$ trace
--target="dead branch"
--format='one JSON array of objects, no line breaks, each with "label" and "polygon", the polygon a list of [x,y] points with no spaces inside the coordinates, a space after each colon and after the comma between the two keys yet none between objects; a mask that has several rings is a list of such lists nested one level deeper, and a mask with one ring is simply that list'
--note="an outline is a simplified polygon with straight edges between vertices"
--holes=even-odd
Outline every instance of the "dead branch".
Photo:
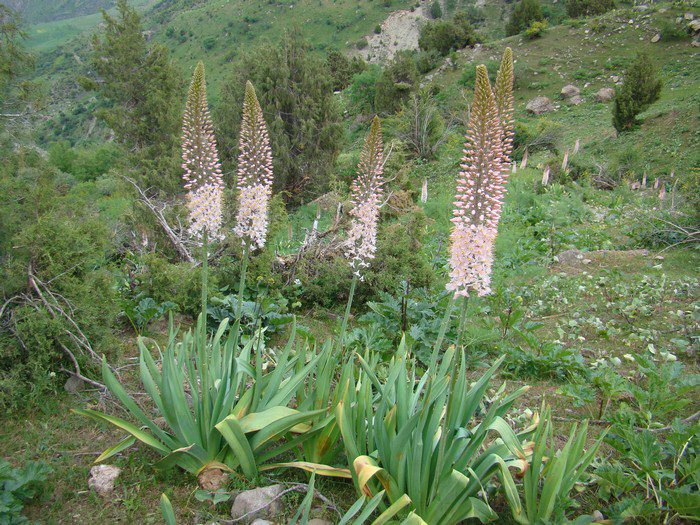
[{"label": "dead branch", "polygon": [[180,256],[188,262],[194,262],[194,259],[187,247],[185,245],[180,235],[177,234],[169,224],[165,217],[164,212],[167,206],[165,203],[157,203],[152,199],[148,195],[133,179],[123,175],[122,177],[132,185],[137,191],[139,195],[139,201],[149,209],[154,215],[156,219]]}]

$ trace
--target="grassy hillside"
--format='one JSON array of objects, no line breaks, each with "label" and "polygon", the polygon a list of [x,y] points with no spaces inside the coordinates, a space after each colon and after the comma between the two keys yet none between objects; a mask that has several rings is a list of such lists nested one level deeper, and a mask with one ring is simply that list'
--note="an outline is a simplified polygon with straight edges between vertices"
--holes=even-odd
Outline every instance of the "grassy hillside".
[{"label": "grassy hillside", "polygon": [[[667,176],[674,172],[677,176],[697,177],[697,168],[700,163],[700,55],[689,39],[652,43],[652,39],[665,23],[672,23],[688,9],[664,7],[646,11],[618,10],[597,18],[575,21],[551,28],[542,38],[532,41],[519,36],[490,43],[476,49],[460,51],[457,67],[437,76],[435,81],[448,93],[472,84],[474,78],[470,74],[475,64],[486,63],[491,71],[496,72],[498,58],[506,46],[512,46],[516,62],[516,117],[521,124],[533,130],[550,130],[557,138],[556,145],[561,155],[579,139],[583,151],[576,162],[588,170],[597,169],[597,162],[610,169],[622,168],[641,177],[642,171],[648,171],[650,177]],[[647,52],[660,70],[664,85],[660,100],[640,116],[643,122],[640,128],[617,137],[611,121],[611,103],[595,102],[594,95],[602,87],[615,87],[615,79],[619,82],[630,60],[639,52]],[[538,117],[527,113],[525,105],[536,96],[547,96],[559,107]],[[584,102],[579,105],[570,105],[560,98],[560,90],[570,83],[580,88]]]},{"label": "grassy hillside", "polygon": [[114,0],[6,0],[5,3],[13,9],[19,11],[27,22],[32,24],[37,23],[54,21],[78,17],[91,14],[98,13],[100,9],[112,7],[115,3]]}]

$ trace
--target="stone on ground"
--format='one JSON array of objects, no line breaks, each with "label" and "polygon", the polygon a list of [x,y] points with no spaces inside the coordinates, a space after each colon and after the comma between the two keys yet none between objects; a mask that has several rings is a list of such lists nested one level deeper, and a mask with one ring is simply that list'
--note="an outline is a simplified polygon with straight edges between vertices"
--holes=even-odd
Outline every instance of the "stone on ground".
[{"label": "stone on ground", "polygon": [[282,493],[285,488],[281,485],[272,485],[265,487],[261,487],[239,493],[234,500],[231,512],[231,517],[239,523],[248,525],[254,522],[255,520],[277,515],[281,513],[283,509],[283,504],[282,499],[277,497]]},{"label": "stone on ground", "polygon": [[551,111],[555,110],[555,106],[549,98],[543,96],[539,96],[528,102],[526,108],[527,112],[538,115]]},{"label": "stone on ground", "polygon": [[111,465],[98,465],[91,468],[88,483],[89,488],[100,494],[105,495],[110,493],[114,490],[115,482],[121,472],[121,468]]}]

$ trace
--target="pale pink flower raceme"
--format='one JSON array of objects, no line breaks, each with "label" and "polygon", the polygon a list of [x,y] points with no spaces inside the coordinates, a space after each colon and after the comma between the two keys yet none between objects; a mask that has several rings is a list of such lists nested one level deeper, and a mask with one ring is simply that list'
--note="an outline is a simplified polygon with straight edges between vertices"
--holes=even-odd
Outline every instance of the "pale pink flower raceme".
[{"label": "pale pink flower raceme", "polygon": [[209,239],[221,239],[221,234],[223,195],[223,183],[221,169],[213,129],[206,98],[206,85],[203,65],[200,61],[196,66],[188,94],[183,120],[182,153],[185,187],[188,191],[186,201],[189,212],[189,232],[193,237],[201,238],[205,232]]},{"label": "pale pink flower raceme", "polygon": [[[450,280],[446,288],[454,292],[455,296],[468,296],[473,293],[480,296],[490,293],[490,285],[493,260],[493,250],[499,222],[508,174],[511,168],[509,154],[512,142],[512,108],[512,95],[501,93],[497,97],[491,89],[486,68],[478,65],[473,104],[466,139],[460,174],[458,181],[453,214],[450,253]],[[496,86],[501,89],[512,90],[512,56],[507,49]],[[498,100],[505,104],[504,111],[499,112]],[[503,81],[500,76],[510,77]]]},{"label": "pale pink flower raceme", "polygon": [[268,210],[273,179],[272,156],[267,128],[263,116],[262,110],[257,98],[252,84],[247,81],[245,93],[239,145],[238,168],[238,209],[234,233],[240,237],[245,245],[251,248],[261,248],[265,245],[268,223]]},{"label": "pale pink flower raceme", "polygon": [[369,266],[371,260],[375,257],[378,222],[381,201],[383,193],[383,158],[381,128],[379,118],[375,116],[372,123],[370,131],[366,139],[359,163],[357,176],[351,188],[351,198],[353,206],[351,211],[352,221],[348,236],[346,255],[355,274],[359,279],[363,279],[362,270]]}]

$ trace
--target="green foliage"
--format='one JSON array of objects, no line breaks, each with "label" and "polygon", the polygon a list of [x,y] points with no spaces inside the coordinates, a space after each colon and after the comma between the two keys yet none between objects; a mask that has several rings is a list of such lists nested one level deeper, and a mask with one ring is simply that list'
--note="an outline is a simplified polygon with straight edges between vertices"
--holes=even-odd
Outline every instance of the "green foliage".
[{"label": "green foliage", "polygon": [[662,441],[658,434],[624,425],[615,425],[605,441],[619,454],[619,458],[603,462],[595,471],[600,498],[612,502],[607,513],[617,520],[632,520],[640,522],[663,522],[674,516],[691,520],[697,518],[700,507],[697,440],[698,426],[674,423],[667,439]]},{"label": "green foliage", "polygon": [[622,86],[617,89],[613,103],[613,124],[619,133],[630,129],[635,125],[637,115],[642,112],[659,99],[662,87],[662,82],[655,67],[647,54],[639,53],[634,61],[626,71]]},{"label": "green foliage", "polygon": [[361,367],[358,378],[350,377],[343,387],[344,395],[336,410],[336,418],[340,426],[347,457],[358,493],[378,493],[383,487],[391,504],[405,505],[426,523],[456,523],[473,516],[483,521],[495,518],[495,512],[479,494],[497,472],[505,479],[510,479],[509,466],[522,466],[520,458],[524,457],[519,439],[503,418],[510,407],[523,390],[507,394],[501,390],[489,403],[488,408],[480,408],[490,380],[502,360],[497,361],[488,371],[473,383],[466,379],[466,358],[451,348],[444,354],[440,366],[434,363],[421,377],[409,361],[405,346],[401,344],[388,366],[385,382],[375,374],[377,357],[367,353],[364,358],[357,356]]},{"label": "green foliage", "polygon": [[50,163],[65,173],[71,174],[80,181],[92,181],[108,172],[123,156],[123,152],[114,144],[106,144],[94,147],[72,148],[67,141],[52,143],[48,149]]},{"label": "green foliage", "polygon": [[232,163],[237,153],[243,94],[246,78],[255,86],[269,131],[272,149],[276,189],[286,191],[288,198],[294,201],[323,192],[340,147],[342,136],[339,108],[333,96],[333,80],[325,64],[309,52],[307,45],[296,30],[286,34],[278,43],[262,45],[247,55],[235,66],[233,74],[223,88],[218,114],[219,136],[223,158]]},{"label": "green foliage", "polygon": [[668,19],[663,19],[659,24],[659,32],[661,35],[661,40],[664,42],[670,42],[688,39],[689,34],[683,24],[678,24],[676,21]]},{"label": "green foliage", "polygon": [[326,65],[333,79],[333,91],[339,91],[343,90],[349,86],[352,79],[357,75],[365,71],[368,67],[367,63],[359,57],[354,57],[350,59],[342,52],[335,50],[331,50],[326,57]]},{"label": "green foliage", "polygon": [[571,18],[575,18],[599,15],[611,10],[615,8],[615,0],[566,0],[566,14]]},{"label": "green foliage", "polygon": [[504,490],[515,520],[522,525],[537,525],[545,523],[566,523],[566,510],[572,505],[570,494],[591,463],[605,435],[605,432],[588,450],[584,450],[587,438],[588,422],[584,421],[579,431],[577,423],[572,426],[567,442],[562,449],[555,450],[553,430],[549,408],[544,408],[533,439],[534,447],[528,467],[523,477],[524,509],[516,492],[512,490]]},{"label": "green foliage", "polygon": [[42,483],[53,470],[41,461],[28,461],[23,467],[13,468],[5,459],[0,459],[0,522],[4,525],[17,525],[31,523],[21,512],[25,504],[41,493]]},{"label": "green foliage", "polygon": [[506,35],[510,36],[518,34],[524,31],[531,26],[533,22],[542,21],[544,18],[539,0],[521,0],[515,7],[506,26]]},{"label": "green foliage", "polygon": [[430,14],[433,19],[438,19],[442,17],[442,10],[441,5],[439,0],[434,0],[430,7]]},{"label": "green foliage", "polygon": [[523,33],[525,37],[532,40],[539,38],[544,35],[547,29],[548,25],[546,20],[533,22]]},{"label": "green foliage", "polygon": [[471,23],[468,16],[464,13],[458,13],[451,21],[441,21],[429,22],[422,26],[419,39],[419,45],[421,50],[428,51],[436,51],[442,56],[446,56],[452,49],[459,49],[476,44],[479,40]]},{"label": "green foliage", "polygon": [[414,58],[412,53],[407,51],[401,51],[396,54],[394,58],[381,72],[376,82],[375,87],[376,88],[374,105],[377,112],[384,114],[394,113],[399,110],[403,102],[407,99],[418,83],[418,72]]},{"label": "green foliage", "polygon": [[375,65],[370,65],[366,70],[352,77],[350,84],[347,90],[348,103],[349,107],[353,113],[368,115],[375,113],[376,84],[381,74],[381,68]]},{"label": "green foliage", "polygon": [[85,86],[95,90],[110,106],[98,114],[114,132],[118,141],[130,148],[143,149],[150,157],[169,152],[175,144],[178,133],[182,90],[182,80],[169,58],[166,47],[156,44],[150,45],[146,42],[140,17],[135,9],[129,6],[126,0],[117,0],[118,19],[103,11],[104,27],[101,35],[96,34],[93,39],[92,65],[97,77],[84,82]]},{"label": "green foliage", "polygon": [[124,301],[123,306],[125,315],[136,333],[140,335],[149,323],[162,317],[168,312],[176,308],[175,303],[168,301],[158,304],[152,297],[145,297],[137,301]]},{"label": "green foliage", "polygon": [[441,58],[440,53],[436,50],[433,49],[428,51],[420,51],[416,56],[416,66],[419,73],[424,75],[428,73],[437,67],[440,63]]},{"label": "green foliage", "polygon": [[[201,308],[201,275],[199,267],[193,269],[191,263],[172,263],[156,254],[148,254],[143,261],[143,265],[138,267],[138,283],[143,295],[153,298],[156,303],[161,304],[167,302],[172,302],[177,305],[177,309],[182,313],[193,316],[197,315]],[[210,276],[210,292],[216,288],[216,276]]]},{"label": "green foliage", "polygon": [[[109,423],[127,432],[130,436],[104,452],[97,461],[104,461],[139,440],[163,456],[156,465],[164,470],[177,466],[197,476],[208,469],[239,470],[249,479],[256,479],[263,465],[291,448],[288,443],[293,427],[299,436],[291,441],[292,445],[302,443],[308,430],[299,428],[327,410],[301,411],[288,406],[296,390],[319,363],[320,355],[305,363],[305,352],[292,354],[294,331],[285,349],[277,355],[273,371],[263,365],[262,334],[258,332],[243,347],[239,346],[241,333],[237,323],[229,330],[228,320],[223,321],[211,338],[205,328],[205,320],[200,316],[196,330],[187,332],[178,341],[178,331],[170,324],[168,343],[163,352],[156,346],[157,354],[163,362],[159,370],[144,339],[139,339],[141,381],[165,423],[163,429],[141,409],[123,387],[104,360],[102,369],[104,383],[137,422],[137,426],[123,419],[89,409],[74,411],[80,414]],[[191,405],[187,401],[188,394],[192,399]]]},{"label": "green foliage", "polygon": [[[85,360],[71,335],[76,333],[75,323],[91,342],[95,351],[106,352],[114,346],[111,330],[115,323],[119,310],[111,275],[110,223],[97,213],[98,199],[85,187],[38,160],[35,167],[28,167],[15,171],[10,163],[8,171],[0,171],[0,220],[3,226],[0,236],[0,252],[4,253],[0,266],[0,295],[10,301],[4,311],[0,348],[0,406],[2,410],[31,405],[54,387],[57,372],[63,367],[74,368],[62,347],[72,348],[78,360],[85,365]],[[32,280],[43,292],[43,300],[27,276],[35,276]],[[60,311],[70,312],[71,320]]]}]

